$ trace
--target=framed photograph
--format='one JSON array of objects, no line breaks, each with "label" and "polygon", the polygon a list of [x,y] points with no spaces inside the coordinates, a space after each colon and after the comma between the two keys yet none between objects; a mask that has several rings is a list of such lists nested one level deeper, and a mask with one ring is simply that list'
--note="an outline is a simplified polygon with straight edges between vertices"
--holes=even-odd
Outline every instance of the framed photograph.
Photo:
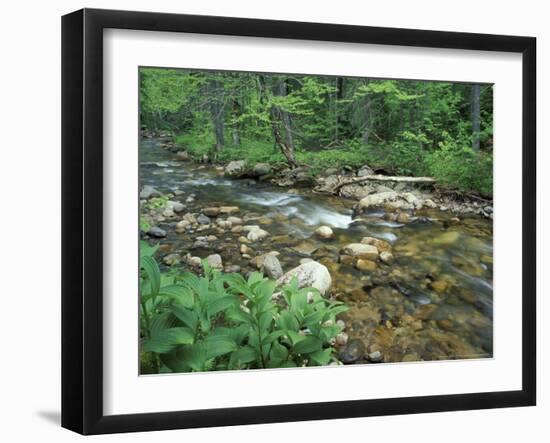
[{"label": "framed photograph", "polygon": [[535,405],[536,399],[536,281],[535,78],[536,42],[534,38],[235,18],[84,9],[64,16],[62,22],[62,242],[62,426],[83,434],[93,434]]}]

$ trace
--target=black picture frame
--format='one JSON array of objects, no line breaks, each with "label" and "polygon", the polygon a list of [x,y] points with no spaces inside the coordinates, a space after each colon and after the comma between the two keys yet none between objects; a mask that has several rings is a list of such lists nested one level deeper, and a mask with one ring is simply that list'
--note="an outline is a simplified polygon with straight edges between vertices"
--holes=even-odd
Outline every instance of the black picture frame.
[{"label": "black picture frame", "polygon": [[[62,426],[83,434],[95,434],[340,418],[525,406],[536,404],[536,38],[525,37],[386,28],[158,13],[83,9],[64,16],[62,20]],[[103,412],[103,320],[102,279],[103,251],[103,150],[102,146],[103,128],[103,30],[109,28],[325,41],[508,52],[522,54],[523,77],[522,118],[523,245],[522,272],[522,390],[494,392],[296,404],[105,416]]]}]

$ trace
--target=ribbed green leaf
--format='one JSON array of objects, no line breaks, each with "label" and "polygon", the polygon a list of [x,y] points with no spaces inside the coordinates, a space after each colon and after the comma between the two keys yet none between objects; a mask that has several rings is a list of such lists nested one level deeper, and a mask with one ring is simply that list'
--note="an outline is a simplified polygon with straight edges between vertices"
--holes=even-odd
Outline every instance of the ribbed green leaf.
[{"label": "ribbed green leaf", "polygon": [[149,256],[142,256],[140,261],[142,269],[144,270],[150,282],[150,288],[151,294],[154,298],[158,294],[160,287],[160,271],[157,263],[153,257]]},{"label": "ribbed green leaf", "polygon": [[249,363],[256,361],[258,359],[258,355],[256,351],[253,347],[249,346],[244,346],[231,354],[230,362],[230,366],[234,368]]},{"label": "ribbed green leaf", "polygon": [[191,308],[194,303],[194,299],[193,295],[190,290],[186,287],[182,285],[177,284],[174,284],[161,287],[159,291],[159,296],[165,296],[172,299],[176,300],[178,303],[187,308]]},{"label": "ribbed green leaf", "polygon": [[332,348],[328,348],[326,349],[313,352],[309,355],[310,359],[312,360],[319,365],[323,366],[328,364],[330,360],[332,353]]},{"label": "ribbed green leaf", "polygon": [[170,338],[171,342],[175,344],[186,344],[186,345],[194,343],[194,334],[192,330],[188,328],[182,327],[176,327],[174,328],[170,328],[168,331]]},{"label": "ribbed green leaf", "polygon": [[263,334],[265,330],[266,331],[270,329],[271,324],[273,317],[273,315],[271,311],[267,311],[267,312],[262,313],[259,318],[259,325],[260,333],[262,333]]},{"label": "ribbed green leaf", "polygon": [[295,317],[291,312],[285,310],[280,313],[279,319],[278,317],[277,322],[281,329],[293,331],[297,331],[299,327],[298,322]]},{"label": "ribbed green leaf", "polygon": [[287,359],[288,357],[288,349],[284,346],[280,344],[277,342],[273,342],[270,354],[271,359],[278,360],[282,361]]},{"label": "ribbed green leaf", "polygon": [[186,325],[192,329],[196,330],[198,323],[198,316],[195,312],[182,307],[176,306],[172,306],[170,309],[176,317]]},{"label": "ribbed green leaf", "polygon": [[140,241],[140,249],[139,247],[140,253],[140,258],[146,256],[152,257],[156,252],[158,249],[160,245],[158,243],[152,246],[150,246],[147,242],[143,241]]},{"label": "ribbed green leaf", "polygon": [[229,295],[227,296],[222,296],[214,299],[209,302],[207,306],[208,315],[211,317],[222,311],[226,310],[232,306],[239,304],[239,300],[235,296]]},{"label": "ribbed green leaf", "polygon": [[225,314],[226,319],[233,321],[237,323],[244,323],[251,326],[254,322],[254,318],[248,313],[243,311],[240,307],[235,307],[228,310]]},{"label": "ribbed green leaf", "polygon": [[275,330],[277,331],[273,331],[263,338],[262,341],[263,344],[268,344],[273,342],[282,336],[285,335],[285,331],[281,330]]},{"label": "ribbed green leaf", "polygon": [[230,336],[214,335],[215,336],[210,336],[205,340],[206,350],[206,354],[207,358],[214,358],[237,350],[239,348],[235,342]]},{"label": "ribbed green leaf", "polygon": [[322,341],[315,337],[311,336],[306,336],[304,339],[295,344],[293,348],[294,352],[298,354],[302,354],[311,353],[321,349],[322,347]]},{"label": "ribbed green leaf", "polygon": [[307,326],[311,324],[317,324],[321,322],[325,314],[325,312],[321,311],[316,311],[306,315],[303,320],[303,324]]}]

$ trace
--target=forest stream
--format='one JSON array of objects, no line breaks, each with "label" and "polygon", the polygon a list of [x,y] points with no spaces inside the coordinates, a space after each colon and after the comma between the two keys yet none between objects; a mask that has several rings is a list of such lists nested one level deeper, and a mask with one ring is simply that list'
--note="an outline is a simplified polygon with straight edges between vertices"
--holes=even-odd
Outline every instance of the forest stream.
[{"label": "forest stream", "polygon": [[[285,272],[311,259],[326,266],[332,278],[331,296],[344,302],[351,308],[341,316],[348,338],[340,348],[347,362],[363,362],[353,356],[373,355],[372,361],[391,362],[492,357],[493,304],[492,221],[478,216],[466,216],[456,219],[452,214],[434,209],[425,209],[415,214],[408,223],[387,220],[383,209],[370,210],[360,216],[353,217],[354,201],[334,196],[313,193],[310,189],[285,188],[252,179],[228,179],[220,169],[191,162],[177,161],[174,154],[160,147],[160,138],[143,138],[140,147],[140,186],[149,185],[163,193],[173,193],[172,199],[182,203],[186,208],[176,217],[168,217],[157,224],[167,235],[157,241],[162,245],[158,254],[162,257],[174,254],[204,257],[216,253],[222,257],[224,268],[245,274],[253,269],[251,259],[274,250]],[[183,213],[204,214],[204,208],[221,207],[238,207],[232,215],[242,219],[244,225],[258,225],[270,234],[264,239],[241,246],[242,233],[208,224],[193,230],[176,231],[175,226]],[[392,262],[376,262],[371,269],[359,269],[341,258],[340,251],[346,245],[359,242],[367,236],[382,240],[391,246]],[[331,227],[334,234],[330,239],[319,238],[313,232],[322,225]]]}]

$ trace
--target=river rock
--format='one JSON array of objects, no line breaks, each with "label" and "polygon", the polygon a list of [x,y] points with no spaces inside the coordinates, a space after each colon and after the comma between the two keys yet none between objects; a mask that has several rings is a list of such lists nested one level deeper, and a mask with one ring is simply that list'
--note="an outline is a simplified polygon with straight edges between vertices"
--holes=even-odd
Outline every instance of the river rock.
[{"label": "river rock", "polygon": [[365,346],[361,339],[352,339],[347,345],[342,352],[340,356],[341,361],[346,364],[354,363],[355,362],[363,357],[365,353]]},{"label": "river rock", "polygon": [[374,192],[373,188],[371,186],[361,183],[357,184],[351,184],[343,186],[339,190],[339,195],[343,197],[352,199],[361,200],[369,195]]},{"label": "river rock", "polygon": [[232,214],[239,211],[240,209],[239,207],[235,206],[222,206],[219,208],[221,214],[225,214],[227,215]]},{"label": "river rock", "polygon": [[190,213],[185,213],[187,214],[183,215],[182,220],[188,221],[191,224],[195,225],[198,223],[196,218],[194,214]]},{"label": "river rock", "polygon": [[329,296],[332,280],[327,267],[315,261],[310,261],[299,266],[289,271],[276,281],[278,285],[287,284],[291,281],[293,277],[297,277],[299,288],[308,287],[312,287],[318,290],[322,296]]},{"label": "river rock", "polygon": [[172,208],[170,207],[168,207],[164,209],[162,213],[162,216],[166,218],[171,218],[175,216],[175,214]]},{"label": "river rock", "polygon": [[393,249],[392,248],[391,244],[384,240],[379,239],[374,237],[367,236],[362,238],[361,243],[375,246],[379,252],[387,251],[391,251]]},{"label": "river rock", "polygon": [[326,226],[321,226],[315,230],[314,233],[316,236],[322,239],[329,239],[333,237],[334,233],[332,229],[330,227]]},{"label": "river rock", "polygon": [[383,262],[387,264],[389,264],[393,263],[394,259],[394,257],[392,253],[388,251],[382,251],[379,256],[380,260]]},{"label": "river rock", "polygon": [[162,238],[166,237],[167,234],[166,231],[157,226],[152,226],[147,232],[148,235],[152,237],[158,238]]},{"label": "river rock", "polygon": [[211,219],[203,214],[201,214],[197,217],[197,221],[199,224],[206,225],[210,224]]},{"label": "river rock", "polygon": [[177,201],[168,201],[167,206],[172,209],[175,213],[178,213],[183,212],[184,208],[185,210],[185,205]]},{"label": "river rock", "polygon": [[355,262],[355,258],[349,255],[344,254],[340,254],[339,259],[338,257],[338,262],[342,264],[349,265],[353,265]]},{"label": "river rock", "polygon": [[414,194],[410,192],[406,192],[401,194],[401,198],[402,198],[415,208],[419,208],[422,207],[422,201]]},{"label": "river rock", "polygon": [[264,259],[263,265],[264,273],[266,276],[275,280],[281,278],[283,275],[283,270],[281,265],[278,259],[275,255],[271,254],[267,254]]},{"label": "river rock", "polygon": [[375,191],[377,193],[381,193],[391,192],[395,191],[391,188],[385,185],[380,184],[376,186]]},{"label": "river rock", "polygon": [[367,357],[368,360],[373,363],[378,363],[383,362],[384,358],[382,353],[378,350],[375,351],[370,353],[369,353]]},{"label": "river rock", "polygon": [[341,251],[342,254],[362,259],[371,260],[377,260],[379,255],[377,247],[373,245],[360,243],[353,243],[345,246]]},{"label": "river rock", "polygon": [[304,240],[299,243],[293,246],[292,249],[300,254],[306,255],[310,255],[317,249],[317,245],[314,243],[308,240]]},{"label": "river rock", "polygon": [[225,168],[225,175],[229,176],[230,177],[238,177],[242,176],[245,172],[246,168],[246,162],[243,160],[240,160],[236,161],[231,161]]},{"label": "river rock", "polygon": [[433,209],[437,207],[436,203],[431,199],[428,198],[423,201],[423,206],[429,208]]},{"label": "river rock", "polygon": [[187,151],[183,150],[184,151],[179,151],[176,153],[176,157],[178,160],[185,161],[189,160],[189,155]]},{"label": "river rock", "polygon": [[232,227],[232,223],[230,222],[231,221],[218,219],[217,222],[217,224],[220,228],[225,229],[231,229]]},{"label": "river rock", "polygon": [[253,175],[257,177],[259,177],[270,174],[271,172],[271,167],[269,164],[265,163],[257,163],[253,168]]},{"label": "river rock", "polygon": [[148,199],[154,197],[160,197],[162,194],[157,190],[153,187],[149,185],[145,185],[140,192],[140,199]]},{"label": "river rock", "polygon": [[249,254],[249,255],[253,253],[254,252],[252,248],[248,247],[246,244],[242,243],[239,249],[241,254]]},{"label": "river rock", "polygon": [[249,231],[247,235],[247,239],[253,242],[261,240],[270,235],[269,234],[268,232],[260,228],[256,228],[258,229],[253,229]]},{"label": "river rock", "polygon": [[243,224],[243,220],[241,218],[233,216],[229,216],[228,218],[227,216],[227,221],[231,223],[233,226],[237,225],[241,225]]},{"label": "river rock", "polygon": [[178,222],[177,222],[175,227],[176,233],[184,233],[189,226],[190,226],[190,222],[187,220],[182,220]]},{"label": "river rock", "polygon": [[216,217],[219,213],[220,215],[220,208],[216,207],[207,207],[202,209],[202,213],[209,217]]},{"label": "river rock", "polygon": [[179,264],[181,260],[181,256],[179,254],[175,253],[163,257],[163,263],[169,266],[176,265],[174,264]]},{"label": "river rock", "polygon": [[362,209],[367,209],[367,208],[383,206],[390,202],[395,202],[399,197],[398,193],[392,190],[384,192],[380,192],[373,194],[367,196],[359,201],[359,208]]},{"label": "river rock", "polygon": [[213,254],[206,257],[206,259],[207,263],[213,268],[221,270],[222,268],[223,270],[223,264],[221,256],[218,254]]},{"label": "river rock", "polygon": [[396,219],[396,220],[398,223],[402,223],[404,224],[409,223],[410,219],[410,215],[409,214],[405,212],[400,212],[402,213],[399,213]]},{"label": "river rock", "polygon": [[368,165],[364,165],[358,170],[357,175],[358,177],[362,177],[372,175],[374,174],[374,172]]},{"label": "river rock", "polygon": [[197,238],[193,244],[192,243],[191,249],[198,249],[202,248],[202,249],[210,247],[207,239],[205,238],[207,237],[197,237]]},{"label": "river rock", "polygon": [[187,259],[187,262],[190,266],[195,267],[201,267],[202,265],[202,260],[200,257],[196,256],[192,256]]},{"label": "river rock", "polygon": [[[249,264],[252,267],[256,269],[260,270],[263,268],[265,259],[268,255],[277,256],[280,254],[276,251],[271,251],[267,253],[255,257],[250,259]],[[250,258],[249,254],[244,254],[243,253],[242,258]],[[253,252],[252,249],[251,252]]]},{"label": "river rock", "polygon": [[340,332],[340,333],[336,335],[335,340],[337,346],[345,346],[347,343],[349,338],[348,334],[344,332]]},{"label": "river rock", "polygon": [[356,268],[361,271],[367,271],[371,272],[376,270],[377,266],[376,262],[366,259],[358,259],[356,263]]},{"label": "river rock", "polygon": [[229,265],[224,268],[224,272],[227,273],[238,273],[241,271],[241,267],[237,265]]}]

